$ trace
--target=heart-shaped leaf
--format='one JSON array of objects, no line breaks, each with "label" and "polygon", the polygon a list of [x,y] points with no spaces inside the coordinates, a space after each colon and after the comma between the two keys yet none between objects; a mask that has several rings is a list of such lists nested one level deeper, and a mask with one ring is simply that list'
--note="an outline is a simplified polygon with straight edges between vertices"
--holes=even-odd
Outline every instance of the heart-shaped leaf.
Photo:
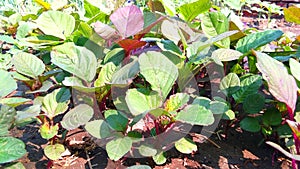
[{"label": "heart-shaped leaf", "polygon": [[128,37],[134,35],[143,29],[144,25],[144,21],[143,14],[139,7],[138,7],[134,5],[130,5],[132,6],[121,7],[123,8],[118,8],[110,17],[110,19],[115,26],[116,28],[123,37]]},{"label": "heart-shaped leaf", "polygon": [[54,117],[59,114],[61,114],[65,112],[68,108],[69,98],[70,100],[71,95],[69,89],[65,88],[59,88],[46,95],[43,100],[42,107],[42,109],[48,117],[52,119]]},{"label": "heart-shaped leaf", "polygon": [[66,113],[66,114],[63,118],[61,122],[61,125],[66,129],[71,130],[76,128],[87,123],[93,116],[94,112],[93,108],[86,104],[80,104],[73,109]]},{"label": "heart-shaped leaf", "polygon": [[8,72],[0,69],[0,82],[1,80],[0,87],[0,98],[1,98],[8,95],[10,93],[17,89],[17,84],[16,82]]},{"label": "heart-shaped leaf", "polygon": [[26,153],[25,144],[20,140],[16,138],[10,137],[0,137],[0,148],[1,146],[0,153],[0,164],[10,162],[20,158]]},{"label": "heart-shaped leaf", "polygon": [[44,152],[47,157],[52,160],[56,160],[60,158],[62,154],[65,150],[64,146],[61,144],[56,144],[52,145],[48,145],[44,148]]},{"label": "heart-shaped leaf", "polygon": [[94,78],[96,74],[97,62],[96,57],[93,52],[84,47],[76,46],[74,45],[76,44],[69,42],[71,43],[65,43],[62,45],[54,47],[51,53],[51,62],[58,66],[64,70],[69,72],[82,79],[88,82],[91,82]]},{"label": "heart-shaped leaf", "polygon": [[294,112],[297,99],[297,94],[298,88],[295,79],[290,75],[289,75],[287,70],[284,65],[280,62],[274,59],[268,55],[263,53],[258,52],[254,52],[257,57],[257,63],[256,65],[258,69],[262,74],[265,81],[266,80],[267,81],[270,93],[278,100],[285,103],[289,107],[291,111],[290,113]]},{"label": "heart-shaped leaf", "polygon": [[111,84],[117,85],[121,85],[126,86],[132,83],[133,78],[136,77],[136,76],[140,70],[139,67],[139,63],[137,59],[134,59],[133,61],[128,64],[124,66],[113,74],[111,82]]},{"label": "heart-shaped leaf", "polygon": [[26,75],[33,78],[37,78],[40,75],[45,71],[45,66],[42,60],[41,60],[34,55],[24,52],[20,52],[13,56],[13,60],[12,61],[17,71],[22,74]]},{"label": "heart-shaped leaf", "polygon": [[132,145],[132,141],[129,137],[125,137],[123,138],[118,138],[107,143],[106,146],[106,150],[108,155],[111,160],[115,160],[116,161],[120,159],[122,157],[131,149]]},{"label": "heart-shaped leaf", "polygon": [[270,126],[268,125],[275,126],[280,125],[280,124],[282,121],[282,116],[279,110],[273,107],[268,109],[264,112],[264,113],[262,117],[263,122],[264,124]]},{"label": "heart-shaped leaf", "polygon": [[146,112],[147,111],[151,111],[149,110],[155,109],[161,106],[162,102],[161,98],[157,92],[145,92],[141,90],[135,89],[130,89],[126,92],[126,96],[125,99],[129,109],[132,114],[132,115],[136,116]]},{"label": "heart-shaped leaf", "polygon": [[152,90],[156,91],[161,95],[162,99],[165,99],[169,93],[176,80],[178,76],[178,69],[166,56],[159,52],[150,51],[146,53],[143,53],[139,56],[140,72],[151,85]]},{"label": "heart-shaped leaf", "polygon": [[45,34],[54,36],[65,40],[66,38],[70,36],[73,31],[75,27],[75,19],[70,15],[66,13],[59,11],[46,11],[48,12],[43,12],[36,21],[37,24],[39,29],[43,31]]},{"label": "heart-shaped leaf", "polygon": [[241,128],[247,131],[252,132],[256,132],[260,131],[261,127],[257,118],[251,117],[247,117],[243,119],[240,123]]},{"label": "heart-shaped leaf", "polygon": [[236,76],[238,75],[234,73],[230,73],[224,77],[221,81],[220,88],[225,94],[231,95],[238,90],[239,90],[240,86],[240,80],[238,76]]}]

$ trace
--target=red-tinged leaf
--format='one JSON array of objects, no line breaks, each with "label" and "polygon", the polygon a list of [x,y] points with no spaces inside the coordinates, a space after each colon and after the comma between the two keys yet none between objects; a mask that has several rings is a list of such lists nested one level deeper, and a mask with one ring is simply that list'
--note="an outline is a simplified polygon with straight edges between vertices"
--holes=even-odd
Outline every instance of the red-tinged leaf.
[{"label": "red-tinged leaf", "polygon": [[290,127],[293,133],[297,135],[296,136],[300,139],[300,124],[297,122],[289,120],[286,120],[286,121]]},{"label": "red-tinged leaf", "polygon": [[97,21],[98,22],[95,22],[93,26],[94,26],[94,29],[96,33],[104,39],[107,40],[115,41],[121,38],[121,37],[117,31],[113,28],[108,25],[105,24],[101,22]]},{"label": "red-tinged leaf", "polygon": [[266,80],[267,81],[270,93],[278,100],[285,103],[290,111],[290,116],[294,117],[293,116],[293,112],[294,112],[297,99],[297,92],[298,88],[295,79],[290,75],[289,75],[287,70],[284,65],[280,62],[274,59],[268,55],[263,53],[258,52],[254,52],[257,58],[257,62],[256,65],[258,69],[262,74],[265,81]]},{"label": "red-tinged leaf", "polygon": [[130,39],[124,39],[118,42],[118,44],[128,52],[135,49],[139,48],[145,45],[147,43],[144,41],[142,41]]},{"label": "red-tinged leaf", "polygon": [[134,35],[142,30],[144,25],[144,19],[142,11],[137,6],[133,5],[129,6],[128,6],[117,9],[110,17],[110,19],[115,26],[116,28],[122,36],[123,37],[128,37]]}]

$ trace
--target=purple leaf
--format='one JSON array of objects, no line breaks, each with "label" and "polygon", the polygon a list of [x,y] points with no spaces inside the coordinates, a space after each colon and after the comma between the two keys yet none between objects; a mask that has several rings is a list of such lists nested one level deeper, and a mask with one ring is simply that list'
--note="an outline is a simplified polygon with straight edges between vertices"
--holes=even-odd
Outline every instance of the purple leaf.
[{"label": "purple leaf", "polygon": [[110,19],[115,26],[116,28],[119,32],[124,38],[134,35],[143,29],[144,23],[144,19],[142,11],[136,6],[134,5],[130,5],[132,6],[128,6],[121,8],[120,8],[113,13],[110,17]]},{"label": "purple leaf", "polygon": [[297,92],[298,88],[295,79],[290,75],[289,75],[287,70],[284,65],[280,62],[274,59],[268,55],[263,53],[258,52],[254,52],[257,58],[257,62],[256,65],[259,71],[262,73],[264,80],[266,80],[268,84],[270,93],[278,100],[282,102],[286,103],[287,107],[291,110],[290,115],[291,116],[294,112],[297,99]]}]

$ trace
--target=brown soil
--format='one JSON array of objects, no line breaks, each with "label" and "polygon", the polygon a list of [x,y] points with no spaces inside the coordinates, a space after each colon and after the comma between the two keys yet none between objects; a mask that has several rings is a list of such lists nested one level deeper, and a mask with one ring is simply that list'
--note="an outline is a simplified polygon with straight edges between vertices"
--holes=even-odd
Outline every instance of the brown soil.
[{"label": "brown soil", "polygon": [[[200,168],[209,169],[213,168],[228,169],[233,169],[237,168],[242,169],[251,169],[255,168],[259,169],[280,168],[289,168],[291,162],[272,148],[264,144],[264,140],[261,134],[255,133],[242,132],[239,128],[230,128],[227,134],[227,138],[224,140],[224,132],[215,133],[208,139],[196,133],[201,129],[197,127],[194,127],[191,132],[193,137],[193,140],[202,143],[197,143],[198,147],[198,151],[191,155],[187,155],[180,153],[174,149],[169,150],[167,153],[168,158],[167,163],[161,166],[156,166],[151,158],[138,159],[124,158],[118,161],[110,161],[105,151],[105,150],[95,145],[88,134],[83,129],[76,129],[69,132],[67,139],[69,143],[68,149],[70,150],[71,154],[66,156],[61,159],[54,162],[52,168],[77,169],[113,169],[117,168],[124,169],[128,166],[143,164],[148,165],[156,169],[179,168],[177,169],[188,168],[192,169]],[[26,143],[27,155],[17,161],[22,162],[27,169],[42,169],[47,168],[48,161],[43,152],[43,148],[47,143],[47,141],[41,138],[38,129],[38,125],[31,125],[24,128],[14,128],[11,132],[12,135],[21,139]]]}]

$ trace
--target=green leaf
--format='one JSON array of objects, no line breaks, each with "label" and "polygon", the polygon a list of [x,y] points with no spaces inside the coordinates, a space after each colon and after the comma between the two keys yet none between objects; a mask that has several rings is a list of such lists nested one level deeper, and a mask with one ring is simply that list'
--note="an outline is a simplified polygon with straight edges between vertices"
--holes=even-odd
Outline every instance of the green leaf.
[{"label": "green leaf", "polygon": [[40,130],[39,131],[42,137],[42,138],[46,139],[50,139],[54,137],[54,136],[58,134],[58,130],[59,130],[58,124],[57,124],[53,126],[49,125],[48,123],[44,123],[40,128]]},{"label": "green leaf", "polygon": [[0,104],[4,104],[12,107],[16,107],[32,100],[20,97],[11,97],[9,98],[4,98],[0,99]]},{"label": "green leaf", "polygon": [[126,168],[128,169],[151,169],[151,167],[147,165],[136,165],[132,166]]},{"label": "green leaf", "polygon": [[247,131],[252,132],[259,132],[261,128],[261,127],[257,118],[251,117],[247,117],[243,119],[240,123],[241,128]]},{"label": "green leaf", "polygon": [[40,75],[45,71],[45,66],[42,60],[41,60],[34,55],[25,52],[21,52],[16,54],[13,56],[12,62],[19,73],[26,75],[33,78],[37,78]]},{"label": "green leaf", "polygon": [[235,112],[231,111],[233,110],[229,110],[227,111],[222,115],[222,119],[227,120],[234,120],[235,118]]},{"label": "green leaf", "polygon": [[63,118],[61,122],[62,127],[63,127],[68,130],[71,130],[76,128],[87,123],[93,116],[94,115],[94,111],[93,108],[86,104],[80,104],[73,109],[66,113],[66,114]]},{"label": "green leaf", "polygon": [[290,58],[289,61],[290,69],[293,76],[299,81],[300,81],[300,63],[294,59],[292,58]]},{"label": "green leaf", "polygon": [[132,145],[132,141],[129,137],[126,137],[122,138],[118,138],[107,143],[106,146],[106,150],[108,155],[110,159],[116,161],[118,160],[126,154],[131,149]]},{"label": "green leaf", "polygon": [[111,128],[117,131],[118,131],[122,132],[126,130],[128,122],[128,121],[127,117],[123,114],[119,112],[116,110],[107,110],[104,112],[104,116],[107,122]]},{"label": "green leaf", "polygon": [[138,150],[141,155],[145,157],[151,157],[156,155],[157,151],[157,150],[150,145],[148,145],[142,144],[142,145],[138,147]]},{"label": "green leaf", "polygon": [[240,89],[240,80],[238,76],[236,76],[238,75],[234,73],[230,73],[224,77],[221,81],[220,88],[225,94],[231,95]]},{"label": "green leaf", "polygon": [[162,165],[162,164],[166,163],[167,159],[166,157],[166,153],[165,152],[161,152],[159,153],[152,157],[152,158],[157,165]]},{"label": "green leaf", "polygon": [[47,157],[52,160],[56,160],[60,158],[62,154],[65,150],[64,146],[61,144],[56,144],[52,145],[48,145],[44,148],[44,152]]},{"label": "green leaf", "polygon": [[167,40],[160,40],[162,41],[155,43],[164,51],[168,51],[177,55],[182,55],[182,51],[181,50],[173,41]]},{"label": "green leaf", "polygon": [[114,73],[116,72],[117,67],[112,62],[108,62],[110,63],[105,64],[102,68],[99,74],[97,79],[95,80],[94,85],[96,87],[102,87],[106,85],[106,84],[110,84]]},{"label": "green leaf", "polygon": [[25,108],[20,111],[17,111],[16,119],[15,123],[18,125],[27,124],[26,122],[32,122],[34,118],[40,114],[41,110],[41,106],[39,105],[33,105],[29,107],[27,107]]},{"label": "green leaf", "polygon": [[161,98],[157,92],[145,92],[141,90],[135,89],[130,89],[126,92],[126,96],[125,99],[128,107],[132,115],[136,116],[150,110],[155,109],[161,106],[162,105],[162,101]]},{"label": "green leaf", "polygon": [[150,51],[146,53],[143,53],[139,56],[140,72],[151,85],[152,90],[156,91],[161,95],[162,99],[165,99],[169,93],[176,80],[178,76],[178,70],[176,66],[165,56],[159,52]]},{"label": "green leaf", "polygon": [[187,154],[191,154],[193,152],[197,151],[197,146],[191,139],[187,138],[182,138],[176,142],[175,143],[175,148],[182,153]]},{"label": "green leaf", "polygon": [[254,33],[250,34],[243,38],[238,41],[236,45],[236,50],[240,51],[241,53],[245,53],[251,50],[251,49],[255,49],[262,46],[267,44],[277,39],[282,36],[283,32],[280,30],[266,30],[266,31]]},{"label": "green leaf", "polygon": [[8,135],[8,131],[12,125],[13,124],[16,113],[15,109],[6,105],[0,105],[1,106],[0,113],[0,137],[3,136],[4,136]]},{"label": "green leaf", "polygon": [[136,76],[140,70],[139,68],[139,64],[137,59],[134,59],[131,63],[127,64],[120,69],[114,73],[112,78],[111,83],[115,85],[125,85],[125,86],[129,85]]},{"label": "green leaf", "polygon": [[182,15],[185,20],[185,21],[190,22],[196,17],[200,14],[205,12],[209,10],[211,6],[212,5],[210,0],[199,0],[191,3],[187,3],[183,5],[176,9]]},{"label": "green leaf", "polygon": [[75,27],[75,19],[70,15],[66,13],[59,11],[46,11],[48,12],[43,12],[36,21],[38,28],[48,35],[52,35],[56,37],[60,38],[64,40],[71,35]]},{"label": "green leaf", "polygon": [[18,159],[22,157],[26,153],[25,144],[20,140],[16,138],[10,137],[0,137],[0,148],[1,146],[0,153],[0,164],[10,162]]},{"label": "green leaf", "polygon": [[65,88],[59,88],[46,95],[43,100],[42,107],[42,109],[49,118],[51,119],[57,115],[64,113],[68,108],[68,106],[69,100],[71,96],[69,89]]},{"label": "green leaf", "polygon": [[89,1],[85,0],[84,0],[83,4],[84,3],[85,14],[83,15],[88,18],[91,18],[95,16],[99,13],[101,12],[99,8],[91,4]]},{"label": "green leaf", "polygon": [[8,69],[12,67],[12,62],[11,64],[12,56],[9,54],[0,54],[0,69],[8,70]]},{"label": "green leaf", "polygon": [[1,80],[0,87],[0,98],[4,97],[11,93],[12,92],[17,89],[17,84],[16,82],[11,76],[8,72],[0,69],[0,82]]},{"label": "green leaf", "polygon": [[300,24],[300,18],[299,14],[300,12],[300,8],[295,6],[290,6],[289,8],[285,8],[283,9],[284,13],[285,20],[289,22],[293,22],[297,24]]},{"label": "green leaf", "polygon": [[82,79],[88,82],[91,82],[94,78],[96,74],[97,62],[96,57],[93,52],[84,47],[77,46],[76,47],[74,43],[68,42],[70,43],[65,43],[62,45],[54,47],[52,51],[51,52],[51,62],[58,66],[64,70],[69,72]]},{"label": "green leaf", "polygon": [[174,111],[185,105],[189,100],[190,96],[184,93],[176,93],[175,95],[171,95],[169,99],[165,102],[165,109],[168,111]]},{"label": "green leaf", "polygon": [[210,99],[206,97],[203,97],[199,96],[201,97],[196,97],[193,102],[192,104],[197,104],[206,108],[207,109],[211,108],[210,107],[210,104],[211,100]]},{"label": "green leaf", "polygon": [[97,138],[100,139],[101,139],[113,136],[112,130],[109,125],[108,123],[107,123],[103,120],[93,120],[95,121],[91,121],[87,123],[86,122],[85,128],[92,136]]},{"label": "green leaf", "polygon": [[267,125],[276,126],[281,124],[282,120],[282,116],[279,110],[273,107],[268,109],[264,112],[264,113],[262,117],[263,123]]},{"label": "green leaf", "polygon": [[211,58],[212,57],[213,58],[217,58],[221,61],[230,61],[239,59],[239,57],[243,55],[241,52],[235,50],[229,49],[220,49],[213,51]]},{"label": "green leaf", "polygon": [[0,35],[0,41],[5,42],[11,44],[15,44],[16,41],[14,40],[12,36],[4,35]]},{"label": "green leaf", "polygon": [[116,48],[112,50],[107,53],[103,61],[103,64],[107,64],[108,62],[112,62],[115,63],[113,64],[117,66],[121,63],[122,63],[123,60],[125,56],[125,52],[123,48]]},{"label": "green leaf", "polygon": [[181,111],[177,114],[176,119],[180,121],[194,125],[209,125],[213,123],[214,121],[213,113],[209,110],[202,106],[193,104],[192,105],[188,105],[185,109]]},{"label": "green leaf", "polygon": [[253,93],[255,94],[248,95],[245,99],[243,103],[243,108],[245,111],[246,112],[252,114],[259,113],[259,111],[260,111],[264,108],[265,104],[265,100],[264,96],[258,93]]},{"label": "green leaf", "polygon": [[262,84],[262,77],[259,75],[253,75],[251,76],[246,78],[241,81],[240,88],[237,92],[233,94],[234,99],[239,103],[243,102],[248,95],[252,94],[257,93],[258,90]]},{"label": "green leaf", "polygon": [[34,28],[36,28],[36,25],[31,22],[25,22],[20,25],[19,26],[17,30],[16,37],[16,39],[20,40],[20,39],[24,38],[30,33],[31,33]]},{"label": "green leaf", "polygon": [[210,109],[213,114],[223,114],[229,110],[229,108],[227,104],[223,102],[217,101],[211,101],[210,104]]},{"label": "green leaf", "polygon": [[167,14],[171,16],[174,16],[176,14],[175,3],[171,0],[159,0],[163,5],[165,9]]},{"label": "green leaf", "polygon": [[[226,32],[229,31],[229,22],[227,18],[223,13],[219,12],[210,12],[205,14],[201,17],[202,23],[201,21],[201,26],[204,33],[210,38],[211,38]],[[229,48],[230,44],[230,39],[231,38],[227,37],[222,40],[218,42],[215,43],[216,46],[223,48]]]}]

